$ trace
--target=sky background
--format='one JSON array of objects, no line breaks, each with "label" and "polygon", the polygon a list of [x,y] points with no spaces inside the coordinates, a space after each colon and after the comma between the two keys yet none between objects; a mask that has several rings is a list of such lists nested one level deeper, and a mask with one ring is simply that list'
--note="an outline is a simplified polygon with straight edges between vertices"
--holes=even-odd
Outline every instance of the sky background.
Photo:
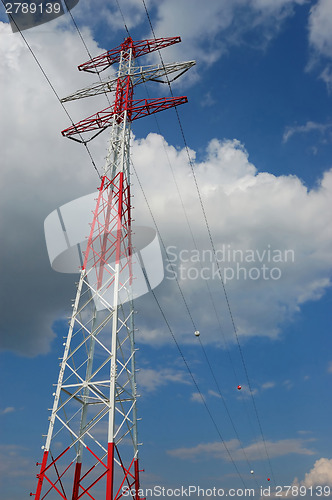
[{"label": "sky background", "polygon": [[[220,267],[235,270],[234,279],[226,279],[226,287],[258,412],[257,419],[220,281],[212,276],[215,263],[208,258],[211,246],[182,134],[173,109],[133,123],[132,160],[182,289],[234,425],[229,419],[165,256],[165,280],[154,290],[246,487],[267,486],[267,477],[274,477],[277,485],[332,485],[331,388],[332,368],[330,324],[331,294],[332,90],[332,2],[328,0],[206,0],[145,0],[156,37],[181,36],[182,43],[161,51],[164,62],[194,60],[198,64],[172,86],[174,95],[187,95],[189,102],[178,110],[215,247],[255,255],[249,263],[225,258]],[[37,468],[52,400],[53,385],[57,379],[65,326],[78,276],[53,272],[48,259],[42,223],[55,208],[96,190],[100,181],[83,146],[62,137],[60,132],[71,124],[20,34],[12,33],[4,9],[0,4],[0,141],[1,306],[0,489],[5,500],[20,500],[35,489]],[[177,350],[151,293],[136,300],[139,379],[139,430],[143,487],[197,484],[202,487],[238,488],[243,486]],[[60,98],[96,81],[95,76],[77,71],[77,66],[90,58],[68,14],[23,33]],[[93,57],[120,44],[126,36],[123,17],[133,39],[153,38],[142,0],[81,0],[71,12]],[[76,122],[108,106],[105,96],[67,103],[65,107]],[[155,227],[137,179],[133,174],[135,224]],[[108,139],[107,130],[90,144],[95,164],[102,171]],[[137,90],[136,98],[169,96],[168,86],[152,83]],[[157,55],[142,57],[138,64],[159,62]],[[200,262],[196,261],[190,230],[195,236]],[[272,470],[266,456],[259,425],[261,423]],[[262,265],[278,270],[263,277]],[[200,278],[200,265],[207,268],[208,279]],[[236,280],[237,263],[244,269]],[[114,75],[114,69],[103,72],[102,77]]]}]

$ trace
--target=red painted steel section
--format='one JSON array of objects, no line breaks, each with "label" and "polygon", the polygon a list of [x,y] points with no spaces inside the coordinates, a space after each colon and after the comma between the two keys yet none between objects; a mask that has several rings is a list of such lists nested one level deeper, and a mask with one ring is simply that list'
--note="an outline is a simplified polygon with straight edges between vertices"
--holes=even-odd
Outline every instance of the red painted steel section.
[{"label": "red painted steel section", "polygon": [[47,494],[42,497],[42,500],[44,500],[44,499],[46,496],[52,489],[57,491],[58,494],[65,500],[67,500],[66,496],[62,493],[56,485],[56,483],[53,483],[45,474],[45,479],[50,483],[51,487],[47,493]]},{"label": "red painted steel section", "polygon": [[[113,253],[114,252],[110,252],[115,243],[115,262],[119,264],[121,257],[121,252],[122,230],[123,226],[122,222],[123,218],[123,191],[124,177],[123,172],[120,172],[118,178],[118,184],[116,192],[109,189],[109,185],[106,186],[105,193],[107,197],[107,209],[105,209],[105,222],[104,222],[99,236],[102,240],[102,245],[98,260],[95,264],[99,263],[99,267],[97,281],[97,289],[100,289],[103,283],[103,278],[104,268]],[[110,226],[110,222],[114,220],[114,216],[112,220],[112,209],[116,214],[116,236],[112,235],[112,229]],[[88,246],[86,254],[88,255],[91,247],[93,251],[93,242],[92,240],[90,246]],[[114,181],[110,184],[115,185]]]},{"label": "red painted steel section", "polygon": [[[187,96],[182,96],[180,97],[149,99],[132,100],[132,106],[128,110],[128,118],[131,121],[156,113],[160,111],[174,107],[188,102]],[[122,119],[122,115],[115,112],[115,106],[112,111],[110,106],[101,111],[85,119],[66,129],[61,132],[63,136],[68,137],[77,134],[100,129],[104,129],[111,126],[113,117],[116,114],[117,123],[121,123]]]},{"label": "red painted steel section", "polygon": [[[131,469],[134,463],[135,459],[136,458],[133,458],[127,470],[126,468],[125,468],[117,448],[116,448],[119,460],[124,473],[124,477],[120,485],[114,498],[114,500],[119,500],[123,495],[123,487],[126,482],[127,484],[127,488],[130,492],[135,482],[135,481],[130,482],[130,477],[135,480],[133,473],[131,473]],[[134,499],[133,495],[131,495],[133,499],[134,500]]]},{"label": "red painted steel section", "polygon": [[[102,285],[102,280],[104,268],[105,264],[107,263],[108,257],[107,253],[112,246],[112,242],[110,245],[109,237],[111,233],[110,223],[111,219],[111,213],[112,209],[116,208],[117,198],[119,195],[119,191],[115,192],[112,190],[108,193],[109,183],[106,187],[105,192],[107,199],[107,208],[102,212],[106,212],[105,217],[105,221],[102,225],[102,228],[100,233],[99,238],[102,238],[102,244],[101,251],[99,257],[99,268],[97,282],[97,289],[100,289]],[[111,184],[115,184],[114,179]],[[88,252],[90,248],[88,246],[87,251]]]},{"label": "red painted steel section", "polygon": [[123,172],[120,173],[119,191],[118,212],[117,234],[116,241],[116,263],[118,264],[120,261],[121,247],[122,225],[123,196]]},{"label": "red painted steel section", "polygon": [[108,280],[107,285],[111,286],[114,280],[112,273],[112,268],[106,267],[106,263],[121,262],[121,272],[127,264],[131,273],[131,260],[132,256],[130,232],[131,231],[130,196],[130,192],[128,183],[124,173],[119,172],[115,177],[112,182],[106,177],[103,178],[97,202],[97,206],[94,213],[94,217],[88,241],[87,249],[85,253],[84,268],[90,276],[92,268],[95,268],[97,282],[97,289],[101,288],[105,282],[103,282],[103,273],[108,272]]},{"label": "red painted steel section", "polygon": [[130,287],[132,284],[133,277],[132,270],[132,239],[131,230],[132,232],[131,223],[131,201],[130,197],[131,197],[130,189],[130,185],[128,185],[127,188],[127,199],[128,219],[128,247],[129,267],[129,281]]},{"label": "red painted steel section", "polygon": [[106,471],[103,473],[94,481],[86,488],[84,488],[81,484],[80,486],[83,491],[78,497],[78,500],[82,498],[84,495],[88,495],[91,499],[95,500],[95,496],[94,498],[89,492],[89,490],[99,482],[107,473],[107,471]]},{"label": "red painted steel section", "polygon": [[[54,462],[53,462],[49,465],[54,465],[54,467],[57,473],[58,477],[57,481],[54,484],[55,486],[59,481],[61,486],[61,479],[66,473],[73,463],[74,462],[70,462],[69,464],[64,470],[60,476],[58,473],[58,471],[56,466]],[[44,500],[48,494],[51,489],[53,488],[53,483],[51,483],[51,487],[49,489],[44,495],[41,499],[42,500]],[[47,476],[45,474],[45,478],[48,480]]]},{"label": "red painted steel section", "polygon": [[82,463],[78,462],[77,462],[75,467],[74,482],[73,487],[72,500],[78,500],[79,486],[81,474]]},{"label": "red painted steel section", "polygon": [[132,106],[133,90],[133,86],[131,81],[131,77],[128,75],[122,78],[118,78],[115,101],[114,103],[112,116],[115,116],[116,122],[119,124],[123,122],[124,116],[124,112],[128,110],[128,117],[130,121],[130,111]]},{"label": "red painted steel section", "polygon": [[43,483],[44,475],[46,467],[48,456],[48,451],[44,451],[41,467],[40,472],[37,476],[38,480],[35,498],[37,500],[39,500]]},{"label": "red painted steel section", "polygon": [[78,70],[96,73],[103,71],[115,63],[120,62],[121,51],[131,46],[133,49],[135,59],[136,58],[148,53],[164,48],[182,41],[180,37],[171,37],[133,41],[129,36],[121,45],[98,56],[78,66]]},{"label": "red painted steel section", "polygon": [[114,471],[114,443],[108,443],[108,447],[107,468],[108,466],[106,485],[106,500],[113,500],[113,493]]},{"label": "red painted steel section", "polygon": [[102,195],[103,190],[106,177],[104,176],[102,179],[101,185],[99,189],[99,195],[97,201],[96,208],[94,214],[93,220],[89,237],[88,242],[87,250],[85,254],[85,257],[83,265],[83,269],[87,270],[86,269],[87,262],[88,256],[88,249],[90,248],[94,231],[97,218],[98,209],[100,204],[100,202]]},{"label": "red painted steel section", "polygon": [[135,477],[135,500],[140,500],[139,491],[139,485],[140,487],[139,480],[139,474],[138,459],[135,459],[134,465]]}]

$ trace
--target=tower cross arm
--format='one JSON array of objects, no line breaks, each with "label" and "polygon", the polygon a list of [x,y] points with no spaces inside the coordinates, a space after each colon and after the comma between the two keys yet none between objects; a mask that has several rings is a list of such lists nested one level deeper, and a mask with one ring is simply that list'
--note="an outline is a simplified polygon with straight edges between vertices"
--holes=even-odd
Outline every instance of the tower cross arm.
[{"label": "tower cross arm", "polygon": [[[126,110],[128,114],[128,119],[131,121],[156,113],[163,110],[189,102],[186,96],[180,97],[133,100],[131,106]],[[114,110],[110,107],[109,107],[89,117],[66,129],[61,132],[63,136],[68,137],[73,135],[100,129],[104,129],[112,125],[113,116],[118,123],[122,122],[123,116],[115,116]]]},{"label": "tower cross arm", "polygon": [[156,113],[163,110],[183,104],[188,102],[187,96],[181,96],[183,97],[166,98],[148,99],[144,99],[133,101],[133,105],[130,110],[130,120],[132,121],[139,118]]},{"label": "tower cross arm", "polygon": [[[133,85],[138,85],[144,82],[151,81],[157,81],[163,83],[165,83],[159,79],[167,75],[173,75],[173,78],[169,78],[168,81],[172,82],[196,64],[195,60],[186,62],[168,63],[163,65],[135,66],[131,68],[129,73]],[[117,86],[118,78],[115,78],[96,83],[90,86],[77,91],[62,99],[61,102],[66,102],[83,98],[98,95],[107,92],[115,92]]]},{"label": "tower cross arm", "polygon": [[121,52],[124,50],[132,49],[134,57],[135,58],[169,46],[181,42],[181,38],[179,36],[175,37],[171,37],[134,41],[129,37],[119,46],[114,49],[109,50],[98,56],[78,66],[79,71],[84,71],[94,73],[100,73],[115,63],[120,62]]}]

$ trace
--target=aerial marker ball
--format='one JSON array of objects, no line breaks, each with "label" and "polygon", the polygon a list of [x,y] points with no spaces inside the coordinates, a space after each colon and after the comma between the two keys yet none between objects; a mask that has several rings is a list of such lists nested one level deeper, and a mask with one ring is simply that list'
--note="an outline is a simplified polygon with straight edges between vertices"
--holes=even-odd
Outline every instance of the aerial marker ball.
[{"label": "aerial marker ball", "polygon": [[254,471],[252,470],[249,472],[252,474],[254,474]]},{"label": "aerial marker ball", "polygon": [[241,384],[240,386],[239,384],[237,387],[238,390],[241,390],[242,388]]}]

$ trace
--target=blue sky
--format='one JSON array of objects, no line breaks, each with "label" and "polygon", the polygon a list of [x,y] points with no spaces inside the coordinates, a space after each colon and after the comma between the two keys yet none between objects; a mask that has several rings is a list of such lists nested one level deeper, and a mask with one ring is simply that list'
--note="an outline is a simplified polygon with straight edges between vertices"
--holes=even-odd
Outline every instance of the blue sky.
[{"label": "blue sky", "polygon": [[[222,268],[245,267],[238,279],[227,279],[226,286],[258,411],[259,423],[248,391],[247,382],[219,281],[210,277],[214,264],[202,255],[211,248],[178,122],[173,109],[133,123],[133,161],[166,247],[175,254],[175,269],[185,266],[180,283],[236,429],[236,437],[176,286],[169,273],[155,291],[200,389],[247,487],[265,486],[272,473],[261,442],[260,421],[277,485],[332,485],[331,424],[331,397],[332,362],[330,327],[332,145],[332,3],[328,0],[209,0],[203,8],[199,0],[146,1],[156,36],[182,36],[182,43],[161,52],[166,62],[196,59],[197,65],[173,85],[174,95],[187,95],[190,102],[178,109],[216,248],[255,252],[254,262],[222,262]],[[0,192],[2,243],[1,253],[2,325],[1,329],[0,478],[4,499],[19,500],[35,488],[35,462],[39,460],[56,378],[63,335],[77,276],[55,273],[49,264],[43,231],[44,218],[59,206],[95,190],[99,180],[83,147],[61,137],[60,131],[69,126],[68,119],[18,33],[12,34],[2,6],[0,10],[1,168]],[[136,309],[139,379],[140,432],[143,488],[159,485],[171,488],[194,483],[203,487],[238,488],[242,485],[171,338],[151,293],[137,300]],[[90,59],[68,15],[23,33],[60,96],[64,96],[97,80],[94,76],[77,72],[76,66]],[[93,56],[119,45],[126,34],[116,1],[81,0],[72,13]],[[140,0],[118,0],[133,39],[153,38],[144,7]],[[192,240],[169,164],[172,168],[199,250],[200,264],[207,266],[208,280],[223,332],[222,337],[203,279],[191,279],[199,271]],[[272,262],[265,256],[264,264],[278,269],[278,279],[249,276],[250,269],[262,266],[256,255],[268,250],[276,252],[293,251],[294,259]],[[67,104],[68,111],[76,122],[107,106],[104,96]],[[136,225],[154,225],[134,175]],[[97,167],[103,167],[108,137],[105,131],[90,145]],[[168,87],[150,83],[150,97],[168,95]],[[157,61],[148,57],[140,65]],[[143,87],[136,96],[147,96]],[[251,465],[243,459],[243,447]]]}]

